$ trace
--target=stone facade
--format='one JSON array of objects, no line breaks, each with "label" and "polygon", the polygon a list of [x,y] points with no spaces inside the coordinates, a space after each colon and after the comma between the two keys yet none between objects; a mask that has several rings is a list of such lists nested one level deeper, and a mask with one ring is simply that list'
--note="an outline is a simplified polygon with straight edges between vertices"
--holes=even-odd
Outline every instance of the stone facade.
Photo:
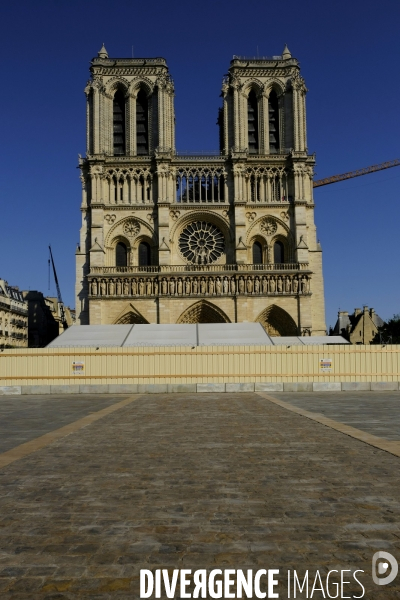
[{"label": "stone facade", "polygon": [[330,335],[340,335],[354,344],[371,344],[378,332],[378,328],[383,326],[384,322],[373,308],[368,309],[368,306],[364,306],[363,309],[355,308],[354,313],[349,315],[348,311],[339,311],[337,321],[333,330],[331,330]]},{"label": "stone facade", "polygon": [[[22,292],[23,297],[27,303],[28,307],[28,347],[44,347],[64,331],[62,320],[61,309],[58,299],[54,297],[45,297],[41,291],[30,290]],[[74,318],[75,312],[68,307],[64,306],[64,313],[68,327],[74,324]]]},{"label": "stone facade", "polygon": [[174,87],[164,59],[110,59],[104,46],[91,64],[91,77],[85,90],[87,101],[87,155],[80,160],[82,186],[82,224],[80,242],[77,252],[76,302],[77,322],[81,324],[134,323],[251,322],[260,321],[271,335],[325,335],[322,254],[314,223],[313,178],[315,155],[308,155],[306,138],[305,85],[297,62],[286,47],[281,56],[259,59],[234,58],[222,86],[222,106],[219,110],[220,151],[213,154],[181,155],[175,148]]},{"label": "stone facade", "polygon": [[10,286],[5,280],[0,279],[0,348],[26,347],[28,344],[28,307],[19,288]]}]

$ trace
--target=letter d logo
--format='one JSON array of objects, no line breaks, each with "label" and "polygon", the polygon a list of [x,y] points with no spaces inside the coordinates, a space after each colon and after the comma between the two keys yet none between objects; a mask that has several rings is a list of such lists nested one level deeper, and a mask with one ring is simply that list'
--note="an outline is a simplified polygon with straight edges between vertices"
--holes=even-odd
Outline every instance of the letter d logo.
[{"label": "letter d logo", "polygon": [[[398,565],[397,561],[392,554],[383,551],[379,551],[373,555],[372,564],[372,577],[375,584],[380,585],[386,585],[392,582],[396,577],[398,573]],[[382,575],[387,572],[390,563],[391,570],[390,574],[385,577],[380,577],[377,575]],[[386,562],[382,562],[383,559]]]}]

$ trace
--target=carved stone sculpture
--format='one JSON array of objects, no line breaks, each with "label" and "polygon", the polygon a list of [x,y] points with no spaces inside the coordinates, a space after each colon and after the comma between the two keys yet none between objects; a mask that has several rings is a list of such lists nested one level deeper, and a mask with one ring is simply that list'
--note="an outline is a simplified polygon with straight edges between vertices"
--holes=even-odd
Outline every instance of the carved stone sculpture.
[{"label": "carved stone sculpture", "polygon": [[275,293],[276,287],[276,283],[274,278],[272,276],[269,281],[269,288],[271,293]]}]

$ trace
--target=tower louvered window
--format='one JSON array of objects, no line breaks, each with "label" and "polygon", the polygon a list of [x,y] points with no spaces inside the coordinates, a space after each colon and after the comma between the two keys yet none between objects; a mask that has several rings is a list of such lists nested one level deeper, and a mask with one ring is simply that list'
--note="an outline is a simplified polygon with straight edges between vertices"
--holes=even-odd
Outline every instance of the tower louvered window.
[{"label": "tower louvered window", "polygon": [[125,153],[125,100],[123,92],[121,90],[117,90],[114,97],[113,104],[113,135],[114,151],[114,155],[124,155]]},{"label": "tower louvered window", "polygon": [[284,246],[282,242],[278,241],[276,241],[274,245],[274,263],[276,264],[280,264],[285,262],[284,251]]},{"label": "tower louvered window", "polygon": [[256,95],[253,89],[249,94],[248,99],[248,147],[249,153],[257,153],[259,148],[258,139],[258,104]]},{"label": "tower louvered window", "polygon": [[269,95],[268,106],[269,128],[269,147],[270,153],[274,153],[278,152],[279,148],[279,107],[278,98],[276,93],[273,89]]},{"label": "tower louvered window", "polygon": [[138,94],[136,102],[136,133],[137,151],[137,155],[146,155],[149,153],[148,136],[148,103],[147,98],[145,93],[142,89]]},{"label": "tower louvered window", "polygon": [[150,245],[146,242],[141,242],[139,245],[138,252],[139,266],[150,266],[151,264],[151,250]]},{"label": "tower louvered window", "polygon": [[127,248],[125,244],[121,242],[117,242],[115,253],[116,257],[116,266],[119,267],[126,267],[127,265]]},{"label": "tower louvered window", "polygon": [[262,254],[263,254],[262,250],[262,246],[260,242],[256,241],[253,245],[253,264],[262,264],[263,260],[262,259]]}]

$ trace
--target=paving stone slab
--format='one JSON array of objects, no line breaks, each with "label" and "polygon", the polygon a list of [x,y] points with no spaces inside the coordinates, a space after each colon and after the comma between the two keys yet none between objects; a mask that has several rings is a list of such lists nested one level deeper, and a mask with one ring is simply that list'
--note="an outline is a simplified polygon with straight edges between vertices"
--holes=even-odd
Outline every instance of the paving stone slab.
[{"label": "paving stone slab", "polygon": [[336,392],[334,391],[341,392],[342,390],[342,385],[341,383],[331,382],[314,382],[312,385],[312,390],[315,392],[324,392],[322,391],[331,392]]},{"label": "paving stone slab", "polygon": [[254,392],[254,383],[226,383],[225,386],[225,392],[229,393],[246,392]]},{"label": "paving stone slab", "polygon": [[134,394],[138,393],[138,384],[109,384],[108,386],[109,390],[109,393],[130,393]]},{"label": "paving stone slab", "polygon": [[168,389],[167,384],[138,384],[138,393],[141,393],[146,394],[146,393],[150,394],[167,393]]},{"label": "paving stone slab", "polygon": [[371,391],[398,391],[399,389],[399,383],[397,382],[371,382]]},{"label": "paving stone slab", "polygon": [[255,391],[274,392],[282,392],[283,390],[283,383],[261,382],[256,382],[255,385]]},{"label": "paving stone slab", "polygon": [[312,383],[304,382],[284,382],[283,385],[283,391],[292,392],[312,392],[313,390],[313,385]]},{"label": "paving stone slab", "polygon": [[80,385],[79,388],[79,393],[84,394],[105,394],[109,393],[109,385],[107,384],[90,384],[88,385]]},{"label": "paving stone slab", "polygon": [[24,385],[22,386],[21,387],[21,394],[24,395],[43,395],[50,394],[51,390],[51,386],[49,385]]},{"label": "paving stone slab", "polygon": [[70,384],[72,385],[51,385],[50,388],[50,393],[53,394],[78,394],[79,392],[79,384],[75,385]]},{"label": "paving stone slab", "polygon": [[197,384],[197,388],[196,388],[198,393],[206,393],[217,392],[222,393],[220,392],[225,392],[225,384],[223,383],[203,383],[201,384]]},{"label": "paving stone slab", "polygon": [[21,386],[0,386],[0,396],[2,395],[6,396],[7,395],[21,395]]},{"label": "paving stone slab", "polygon": [[340,385],[342,385],[342,391],[370,391],[371,389],[371,383],[369,382],[344,382]]},{"label": "paving stone slab", "polygon": [[193,384],[167,384],[167,389],[168,393],[196,393],[196,385],[195,383]]}]

